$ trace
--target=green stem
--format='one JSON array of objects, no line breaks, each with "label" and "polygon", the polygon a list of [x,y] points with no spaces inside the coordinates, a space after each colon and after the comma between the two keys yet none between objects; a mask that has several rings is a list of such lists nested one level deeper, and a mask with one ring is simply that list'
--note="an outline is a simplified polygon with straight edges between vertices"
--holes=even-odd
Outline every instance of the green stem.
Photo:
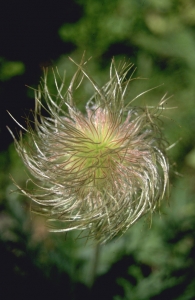
[{"label": "green stem", "polygon": [[94,253],[92,262],[92,266],[90,274],[89,283],[89,284],[90,289],[93,285],[95,281],[97,273],[97,269],[100,253],[100,246],[101,245],[97,244],[94,249]]}]

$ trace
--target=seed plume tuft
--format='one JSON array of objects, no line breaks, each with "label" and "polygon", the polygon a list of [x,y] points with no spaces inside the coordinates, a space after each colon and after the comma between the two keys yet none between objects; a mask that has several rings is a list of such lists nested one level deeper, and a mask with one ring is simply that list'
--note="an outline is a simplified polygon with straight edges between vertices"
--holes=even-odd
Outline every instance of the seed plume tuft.
[{"label": "seed plume tuft", "polygon": [[[89,236],[101,243],[111,239],[115,236],[122,234],[142,216],[148,213],[153,213],[159,206],[168,187],[169,179],[169,166],[166,154],[166,142],[163,137],[158,116],[165,100],[163,97],[157,107],[150,108],[134,106],[134,101],[143,93],[128,102],[127,89],[131,80],[128,74],[133,65],[122,61],[117,67],[113,59],[110,68],[110,80],[100,89],[85,69],[86,62],[83,57],[79,64],[70,59],[78,67],[65,93],[62,93],[64,86],[64,79],[58,85],[57,71],[53,73],[56,90],[55,96],[49,91],[46,71],[38,89],[35,93],[35,101],[34,126],[29,120],[25,139],[21,134],[19,141],[14,137],[16,148],[30,173],[26,190],[20,186],[20,190],[37,204],[38,211],[45,214],[50,225],[51,231],[58,231],[67,232],[75,229],[80,230],[88,229]],[[88,79],[94,89],[94,94],[86,104],[85,114],[77,109],[74,99],[74,94],[77,88],[83,84],[82,78]],[[43,116],[42,112],[44,108],[47,112],[47,116]]]}]

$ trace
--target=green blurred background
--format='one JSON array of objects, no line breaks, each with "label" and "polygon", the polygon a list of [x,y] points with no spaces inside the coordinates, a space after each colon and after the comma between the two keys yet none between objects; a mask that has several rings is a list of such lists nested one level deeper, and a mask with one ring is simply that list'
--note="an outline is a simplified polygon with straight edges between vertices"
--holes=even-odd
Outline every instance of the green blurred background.
[{"label": "green blurred background", "polygon": [[[195,299],[195,77],[195,2],[191,0],[86,0],[59,1],[30,2],[6,1],[2,10],[0,41],[0,91],[1,117],[0,190],[0,291],[1,299],[27,299],[90,299],[139,300],[176,299],[180,300]],[[171,97],[165,104],[165,108],[176,107],[162,112],[163,131],[170,144],[178,143],[169,151],[171,167],[171,190],[170,199],[165,199],[161,212],[154,215],[151,228],[147,218],[140,220],[123,236],[101,247],[97,268],[97,277],[90,290],[91,276],[95,247],[90,242],[86,244],[86,239],[77,239],[77,234],[73,232],[67,236],[63,234],[52,234],[47,232],[44,221],[30,213],[30,201],[17,193],[9,174],[15,179],[20,186],[24,186],[27,177],[24,166],[18,157],[12,143],[12,139],[5,127],[7,124],[17,136],[19,128],[6,113],[7,109],[25,127],[25,116],[30,116],[30,110],[34,108],[33,92],[25,86],[37,87],[44,66],[57,66],[60,71],[67,69],[67,82],[77,68],[68,60],[69,55],[78,63],[85,49],[87,58],[92,57],[88,65],[88,71],[99,85],[104,84],[109,79],[109,66],[113,55],[117,62],[123,58],[130,59],[137,68],[134,77],[140,77],[145,79],[132,81],[128,98],[131,99],[145,90],[160,86],[139,99],[134,105],[156,105],[166,92]],[[80,109],[84,109],[87,95],[92,91],[86,84],[84,93],[76,100]]]}]

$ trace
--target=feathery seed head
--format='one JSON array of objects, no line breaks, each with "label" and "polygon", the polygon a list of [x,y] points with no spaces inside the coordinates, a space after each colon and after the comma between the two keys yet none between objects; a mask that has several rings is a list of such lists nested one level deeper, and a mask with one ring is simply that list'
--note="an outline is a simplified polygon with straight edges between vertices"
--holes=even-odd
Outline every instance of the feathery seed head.
[{"label": "feathery seed head", "polygon": [[[54,77],[57,93],[54,99],[48,89],[47,82],[47,74],[45,73],[43,81],[35,95],[36,104],[35,115],[35,130],[28,126],[27,141],[21,137],[19,142],[14,138],[17,151],[32,175],[34,188],[29,190],[19,189],[38,204],[42,212],[46,214],[50,224],[59,222],[61,226],[50,230],[53,231],[69,231],[75,229],[89,229],[90,235],[102,243],[124,232],[142,216],[149,212],[152,213],[160,203],[168,186],[168,172],[169,166],[165,151],[166,143],[163,139],[160,127],[158,122],[156,109],[134,107],[132,103],[138,96],[130,102],[126,101],[125,94],[131,78],[127,79],[127,74],[133,65],[124,62],[116,67],[113,59],[110,69],[110,80],[101,89],[97,86],[93,79],[89,76],[84,67],[86,63],[83,58],[80,64],[75,63],[78,68],[70,83],[66,93],[62,94],[64,82],[59,86],[54,72]],[[79,87],[82,83],[83,76],[87,78],[94,88],[95,92],[91,99],[87,102],[86,113],[79,112],[74,102],[75,85],[80,77]],[[49,113],[49,117],[42,116],[41,111],[42,106]],[[42,100],[44,96],[47,107],[45,108]],[[164,101],[164,97],[159,104],[159,110]],[[65,104],[67,109],[62,108]]]}]

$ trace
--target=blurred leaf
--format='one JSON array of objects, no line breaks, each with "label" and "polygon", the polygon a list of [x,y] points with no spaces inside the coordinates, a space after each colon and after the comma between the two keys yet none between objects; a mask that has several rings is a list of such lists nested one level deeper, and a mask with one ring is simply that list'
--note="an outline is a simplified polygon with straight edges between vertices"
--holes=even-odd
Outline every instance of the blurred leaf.
[{"label": "blurred leaf", "polygon": [[191,167],[195,168],[195,149],[194,149],[186,156],[185,160],[187,164]]},{"label": "blurred leaf", "polygon": [[1,58],[0,59],[0,80],[4,81],[8,80],[13,77],[15,76],[22,75],[25,71],[25,66],[23,62],[19,61],[6,61],[5,59]]}]

